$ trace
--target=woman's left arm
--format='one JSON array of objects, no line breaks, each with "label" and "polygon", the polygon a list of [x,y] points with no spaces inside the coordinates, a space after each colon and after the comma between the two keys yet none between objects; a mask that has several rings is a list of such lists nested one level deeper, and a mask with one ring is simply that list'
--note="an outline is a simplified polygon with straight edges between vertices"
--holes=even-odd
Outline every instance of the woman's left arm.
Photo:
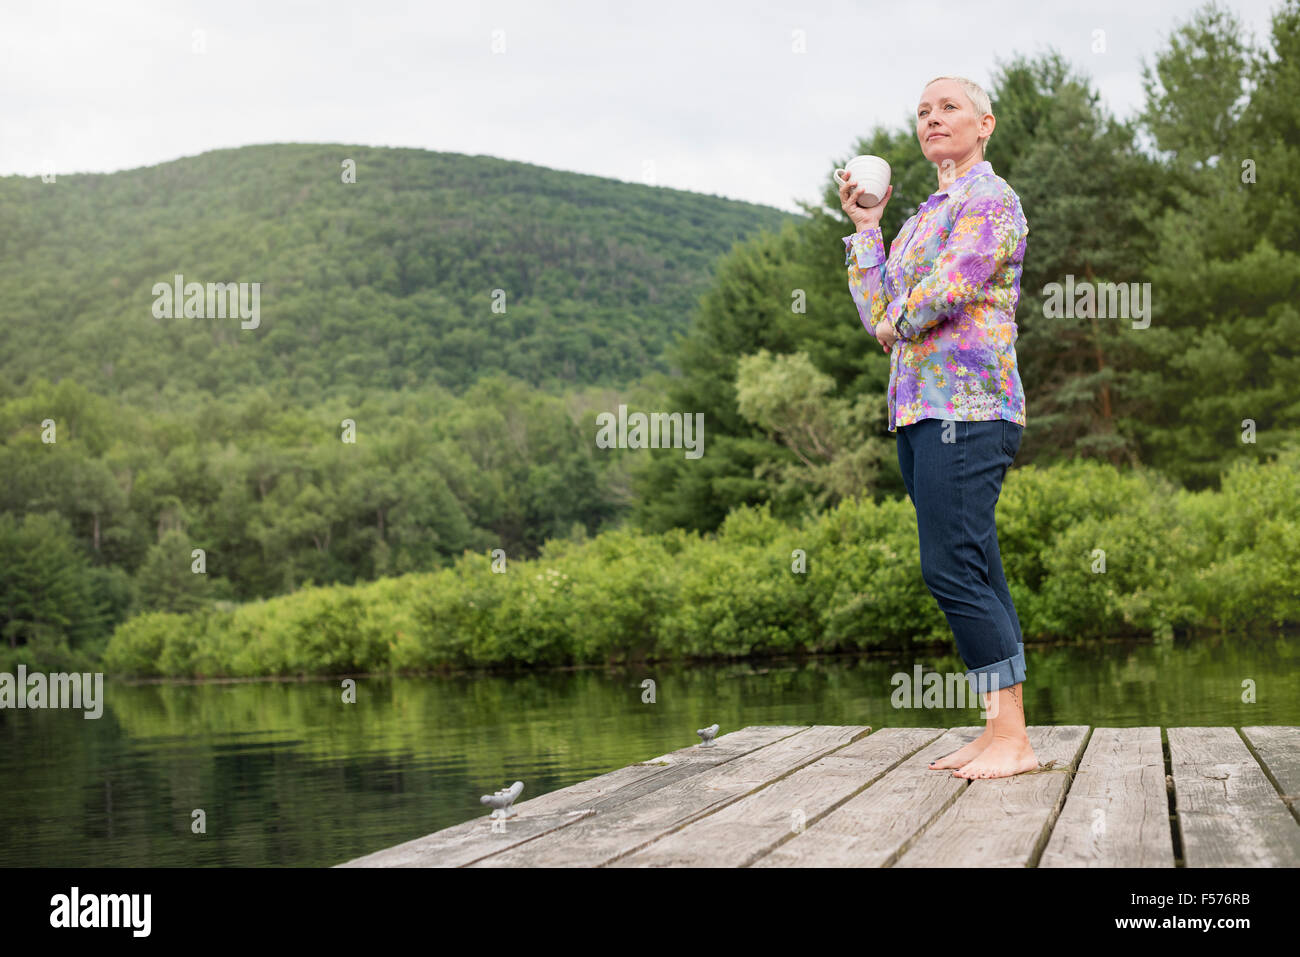
[{"label": "woman's left arm", "polygon": [[987,294],[986,284],[1003,269],[1021,247],[1028,230],[1014,193],[1005,188],[995,193],[976,194],[968,197],[930,271],[907,295],[904,308],[894,324],[901,339],[914,340],[931,328]]}]

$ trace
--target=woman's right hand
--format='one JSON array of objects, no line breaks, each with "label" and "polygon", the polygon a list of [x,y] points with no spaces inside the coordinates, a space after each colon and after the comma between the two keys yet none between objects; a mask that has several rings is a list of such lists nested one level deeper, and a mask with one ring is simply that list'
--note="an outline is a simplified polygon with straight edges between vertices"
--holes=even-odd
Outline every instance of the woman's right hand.
[{"label": "woman's right hand", "polygon": [[878,227],[885,208],[892,193],[892,183],[888,188],[884,197],[876,206],[867,208],[859,205],[857,201],[863,190],[850,175],[847,180],[840,185],[839,194],[843,211],[847,214],[857,231],[870,227]]}]

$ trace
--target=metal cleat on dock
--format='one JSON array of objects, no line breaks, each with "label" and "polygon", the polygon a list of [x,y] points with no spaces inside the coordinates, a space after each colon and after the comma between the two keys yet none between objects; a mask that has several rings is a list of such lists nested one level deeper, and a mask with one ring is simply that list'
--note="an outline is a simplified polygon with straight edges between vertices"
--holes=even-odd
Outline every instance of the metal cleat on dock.
[{"label": "metal cleat on dock", "polygon": [[714,747],[714,739],[719,729],[719,725],[715,723],[710,727],[697,730],[697,735],[701,737],[702,741],[700,747]]},{"label": "metal cleat on dock", "polygon": [[517,781],[507,789],[498,790],[491,795],[484,795],[480,797],[480,803],[494,808],[490,816],[492,818],[506,818],[519,813],[511,806],[525,787],[522,781]]}]

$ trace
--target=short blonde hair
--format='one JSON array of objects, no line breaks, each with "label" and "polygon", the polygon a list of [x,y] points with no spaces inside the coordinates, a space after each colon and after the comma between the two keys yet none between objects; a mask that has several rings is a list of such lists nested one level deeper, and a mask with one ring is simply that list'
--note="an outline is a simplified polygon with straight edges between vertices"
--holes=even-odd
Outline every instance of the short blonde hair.
[{"label": "short blonde hair", "polygon": [[[977,119],[981,118],[985,113],[992,114],[991,100],[987,92],[978,84],[968,78],[956,76],[940,76],[933,79],[926,84],[927,87],[940,80],[951,80],[957,82],[969,99],[977,115]],[[987,138],[980,140],[981,156],[983,158]]]}]

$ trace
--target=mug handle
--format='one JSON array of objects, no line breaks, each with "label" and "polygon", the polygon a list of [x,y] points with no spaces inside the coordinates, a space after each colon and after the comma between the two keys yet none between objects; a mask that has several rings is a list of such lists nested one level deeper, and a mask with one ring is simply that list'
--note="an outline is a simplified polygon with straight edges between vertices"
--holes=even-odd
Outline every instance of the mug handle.
[{"label": "mug handle", "polygon": [[836,168],[833,174],[834,178],[839,181],[841,186],[847,181],[841,174],[847,174],[847,170],[843,168]]}]

